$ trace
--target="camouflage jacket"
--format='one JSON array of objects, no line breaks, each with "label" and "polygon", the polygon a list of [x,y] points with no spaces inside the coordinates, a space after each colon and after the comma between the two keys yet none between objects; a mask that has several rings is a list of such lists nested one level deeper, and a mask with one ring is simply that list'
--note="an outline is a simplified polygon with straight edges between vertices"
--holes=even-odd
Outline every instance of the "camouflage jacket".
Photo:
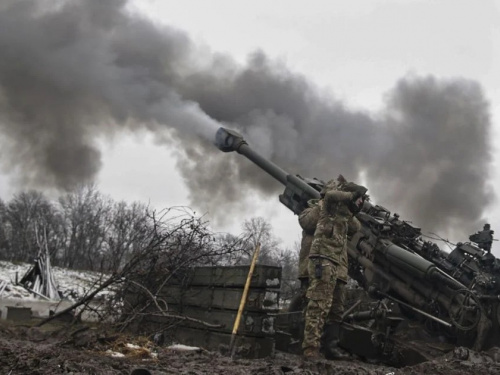
[{"label": "camouflage jacket", "polygon": [[307,202],[309,206],[301,212],[298,219],[301,227],[307,234],[314,235],[319,218],[320,211],[319,206],[319,199],[312,199]]},{"label": "camouflage jacket", "polygon": [[359,230],[360,224],[348,208],[348,204],[353,199],[353,192],[346,192],[334,189],[332,189],[326,192],[324,199],[320,201],[319,205],[320,209],[319,218],[310,252],[310,258],[321,258],[326,259],[338,265],[338,278],[347,282],[348,255],[347,254],[347,234],[352,234]]},{"label": "camouflage jacket", "polygon": [[303,230],[300,250],[299,255],[299,278],[308,278],[308,268],[309,254],[313,239],[314,234],[319,218],[320,209],[319,208],[319,199],[312,199],[308,201],[308,207],[299,214],[299,224]]}]

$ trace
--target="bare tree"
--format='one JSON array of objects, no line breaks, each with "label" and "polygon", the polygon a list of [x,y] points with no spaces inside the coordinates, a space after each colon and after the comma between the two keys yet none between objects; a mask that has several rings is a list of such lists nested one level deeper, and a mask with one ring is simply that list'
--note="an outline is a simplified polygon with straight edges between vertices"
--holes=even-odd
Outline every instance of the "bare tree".
[{"label": "bare tree", "polygon": [[4,202],[4,201],[0,199],[0,257],[7,259],[7,256],[10,252],[10,248],[9,241],[7,235],[6,229],[7,221],[7,207]]},{"label": "bare tree", "polygon": [[76,268],[94,270],[100,267],[103,260],[103,244],[108,227],[111,208],[111,204],[110,200],[103,197],[97,190],[95,185],[91,184],[82,186],[60,198],[59,202],[64,220],[64,231],[65,245],[61,252],[60,257],[63,266],[70,268]]},{"label": "bare tree", "polygon": [[240,264],[248,262],[248,256],[257,243],[261,243],[261,253],[259,257],[259,263],[269,265],[278,266],[282,268],[282,280],[281,293],[283,298],[289,299],[299,290],[298,275],[298,243],[294,252],[289,249],[284,249],[280,247],[280,243],[273,234],[272,226],[261,217],[257,217],[244,222],[244,230],[243,237],[246,241],[246,246],[247,254],[245,258],[240,260]]},{"label": "bare tree", "polygon": [[[140,324],[144,317],[158,315],[174,322],[181,320],[190,320],[210,326],[215,326],[198,320],[185,317],[170,311],[165,301],[163,287],[174,279],[180,283],[187,275],[187,270],[194,265],[212,265],[224,258],[230,253],[241,251],[241,242],[237,241],[230,246],[228,244],[222,248],[217,247],[215,236],[209,229],[207,223],[201,218],[195,217],[189,209],[181,208],[172,208],[158,214],[154,212],[147,217],[148,223],[144,242],[142,247],[134,250],[128,259],[121,267],[111,274],[105,275],[98,280],[93,288],[73,305],[42,321],[38,325],[40,326],[61,315],[81,307],[79,314],[87,310],[91,310],[100,315],[102,320],[111,321],[121,330],[133,325],[141,328],[141,332],[145,334],[147,326]],[[107,309],[98,309],[90,303],[98,293],[107,288],[111,288],[115,291],[114,297],[107,300]]]},{"label": "bare tree", "polygon": [[300,283],[298,279],[298,267],[299,257],[300,243],[295,243],[294,249],[288,249],[282,250],[276,259],[277,264],[282,267],[281,292],[281,297],[286,300],[290,300],[293,296],[299,292],[300,287]]},{"label": "bare tree", "polygon": [[[130,268],[125,282],[120,290],[116,295],[120,303],[125,303],[125,310],[119,323],[122,327],[126,327],[132,322],[138,323],[141,318],[147,315],[156,314],[169,317],[175,321],[180,318],[171,314],[164,299],[164,286],[172,282],[182,284],[189,273],[189,269],[194,266],[207,265],[215,265],[228,258],[234,253],[242,252],[242,242],[237,239],[232,243],[227,242],[221,247],[216,235],[208,228],[208,223],[201,218],[195,217],[189,209],[181,208],[174,208],[161,212],[160,217],[152,216],[153,230],[155,240],[149,242],[147,248],[134,253],[132,258],[135,263],[134,269]],[[130,298],[132,292],[134,297]]]},{"label": "bare tree", "polygon": [[149,230],[149,223],[147,209],[145,205],[136,202],[129,205],[126,202],[123,201],[115,203],[109,217],[109,221],[102,246],[103,260],[102,271],[116,271],[125,263],[135,250],[142,247],[147,238]]},{"label": "bare tree", "polygon": [[[277,259],[281,251],[279,250],[280,241],[274,236],[271,225],[261,217],[256,217],[244,222],[243,227],[244,229],[242,237],[246,239],[246,246],[248,257],[251,257],[251,253],[259,242],[261,245],[261,249],[258,261],[262,264],[273,265],[277,265]],[[249,259],[245,259],[244,262],[249,262]]]},{"label": "bare tree", "polygon": [[224,252],[224,256],[220,257],[216,263],[223,266],[229,266],[237,264],[246,264],[248,260],[248,253],[247,249],[246,238],[242,235],[238,236],[228,233],[220,233],[215,236],[215,241],[214,246],[216,246],[220,249],[229,249],[234,248],[235,244],[242,248],[242,251],[230,251]]},{"label": "bare tree", "polygon": [[14,196],[5,209],[3,228],[9,249],[8,259],[22,261],[30,261],[38,254],[40,238],[38,234],[43,233],[46,240],[45,247],[51,251],[55,251],[60,244],[59,227],[61,223],[61,219],[52,203],[47,200],[42,193],[35,191],[27,191]]}]

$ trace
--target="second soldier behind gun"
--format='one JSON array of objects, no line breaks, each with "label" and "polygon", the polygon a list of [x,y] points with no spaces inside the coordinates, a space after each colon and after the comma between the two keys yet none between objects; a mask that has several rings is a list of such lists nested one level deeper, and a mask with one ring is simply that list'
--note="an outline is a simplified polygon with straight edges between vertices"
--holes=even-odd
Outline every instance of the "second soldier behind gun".
[{"label": "second soldier behind gun", "polygon": [[[320,199],[312,199],[308,201],[308,207],[301,212],[298,217],[299,224],[302,229],[302,236],[300,246],[298,270],[298,278],[300,282],[300,291],[292,300],[289,307],[289,311],[297,311],[304,310],[307,304],[306,294],[309,284],[309,275],[308,271],[309,255],[313,240],[314,240],[314,234],[319,220],[320,212]],[[339,175],[337,180],[331,180],[327,182],[321,193],[321,199],[323,198],[326,191],[328,190],[337,188],[338,184],[346,181],[342,175]]]},{"label": "second soldier behind gun", "polygon": [[339,326],[344,307],[348,260],[347,249],[347,233],[359,230],[360,223],[354,216],[359,212],[363,204],[367,188],[351,182],[342,182],[337,186],[333,186],[324,192],[324,197],[320,202],[320,214],[309,256],[308,270],[309,274],[309,286],[306,294],[308,301],[305,317],[304,337],[302,347],[305,358],[323,358],[320,352],[321,342],[323,337],[323,350],[329,359],[342,359],[346,357],[337,347]]}]

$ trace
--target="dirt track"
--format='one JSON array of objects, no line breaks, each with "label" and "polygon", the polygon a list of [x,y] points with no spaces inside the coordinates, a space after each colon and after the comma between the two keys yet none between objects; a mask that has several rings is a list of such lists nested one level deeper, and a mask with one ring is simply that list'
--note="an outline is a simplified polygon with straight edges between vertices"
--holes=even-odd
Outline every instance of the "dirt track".
[{"label": "dirt track", "polygon": [[[267,374],[271,375],[286,374],[375,374],[379,375],[424,374],[468,375],[473,374],[500,374],[500,348],[495,348],[480,354],[464,350],[457,350],[435,360],[410,367],[396,369],[385,366],[365,363],[357,360],[337,362],[327,361],[304,362],[299,356],[278,352],[275,357],[256,360],[233,360],[218,353],[201,350],[197,351],[179,351],[155,346],[148,339],[114,334],[98,328],[79,327],[62,325],[38,328],[10,324],[2,320],[0,324],[0,373],[13,375],[18,374],[103,374],[129,374],[134,368],[147,368],[153,375],[168,374]],[[111,355],[124,355],[115,358]]]}]

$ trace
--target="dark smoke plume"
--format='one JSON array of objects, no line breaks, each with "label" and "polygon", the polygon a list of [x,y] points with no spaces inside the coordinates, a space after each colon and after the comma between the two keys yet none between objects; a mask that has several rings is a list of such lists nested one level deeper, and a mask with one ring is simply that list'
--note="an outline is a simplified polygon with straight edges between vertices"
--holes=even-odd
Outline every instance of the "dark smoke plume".
[{"label": "dark smoke plume", "polygon": [[55,8],[41,8],[55,2],[33,1],[11,1],[0,6],[0,102],[1,124],[4,133],[12,142],[12,163],[20,165],[25,171],[27,182],[67,189],[82,181],[90,181],[101,167],[100,153],[95,144],[96,134],[116,132],[118,126],[135,128],[144,125],[156,131],[169,127],[181,132],[201,135],[208,139],[219,125],[198,108],[197,104],[181,98],[173,82],[181,78],[176,70],[189,68],[192,47],[188,38],[182,33],[166,28],[161,29],[146,21],[125,11],[125,2],[116,0],[63,2]]},{"label": "dark smoke plume", "polygon": [[277,194],[281,186],[241,156],[220,153],[211,143],[216,130],[221,125],[234,128],[244,133],[251,146],[290,172],[327,180],[341,173],[353,180],[363,179],[378,202],[433,231],[449,231],[455,227],[460,233],[476,231],[484,208],[492,198],[486,188],[491,158],[488,138],[490,127],[487,103],[478,84],[464,79],[441,80],[431,77],[404,77],[389,94],[385,111],[375,115],[351,109],[316,87],[305,78],[270,60],[261,51],[251,55],[245,67],[238,65],[230,57],[203,53],[183,32],[155,24],[127,10],[125,1],[119,0],[50,2],[30,0],[4,1],[0,8],[0,126],[9,143],[3,154],[3,165],[23,172],[24,184],[65,189],[94,178],[102,163],[96,140],[101,134],[112,134],[123,129],[149,128],[162,140],[176,140],[184,147],[178,151],[178,166],[185,179],[194,205],[210,209],[210,213],[225,215],[252,191],[262,194]]},{"label": "dark smoke plume", "polygon": [[368,179],[379,200],[386,202],[398,202],[397,209],[410,214],[415,223],[422,223],[427,229],[434,228],[444,229],[452,224],[463,235],[465,228],[471,233],[479,228],[478,220],[486,206],[494,202],[494,194],[486,187],[490,169],[491,151],[489,140],[490,126],[488,105],[478,84],[467,80],[439,81],[432,77],[422,78],[410,78],[399,81],[389,99],[386,113],[385,134],[390,143],[385,152],[375,161],[366,166]]}]

